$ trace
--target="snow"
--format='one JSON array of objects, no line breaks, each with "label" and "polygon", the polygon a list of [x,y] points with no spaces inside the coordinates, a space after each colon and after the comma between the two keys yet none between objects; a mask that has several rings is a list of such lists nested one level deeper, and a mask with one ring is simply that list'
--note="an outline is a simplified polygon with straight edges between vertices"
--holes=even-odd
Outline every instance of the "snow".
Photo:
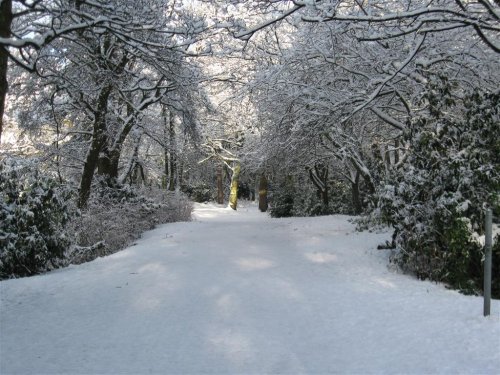
[{"label": "snow", "polygon": [[346,216],[309,218],[272,219],[258,211],[255,205],[242,206],[237,212],[210,204],[196,206],[193,222],[168,224],[146,233],[137,244],[111,256],[39,276],[1,282],[0,339],[0,374],[87,374],[308,373],[449,373],[492,374],[500,372],[500,301],[492,300],[492,316],[482,317],[482,298],[462,295],[433,283],[420,281],[389,268],[387,251],[376,250],[376,245],[388,239],[389,233],[356,232]]}]

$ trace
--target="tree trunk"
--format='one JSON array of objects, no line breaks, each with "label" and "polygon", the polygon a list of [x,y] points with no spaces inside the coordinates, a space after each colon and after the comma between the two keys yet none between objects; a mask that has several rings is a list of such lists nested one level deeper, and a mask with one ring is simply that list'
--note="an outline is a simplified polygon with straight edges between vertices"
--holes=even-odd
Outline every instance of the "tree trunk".
[{"label": "tree trunk", "polygon": [[100,147],[98,137],[94,137],[89,151],[88,152],[82,173],[79,194],[79,198],[78,207],[82,208],[86,207],[90,194],[91,186],[95,169],[98,161]]},{"label": "tree trunk", "polygon": [[131,183],[133,183],[133,179],[132,175],[135,167],[139,162],[138,153],[139,150],[142,133],[139,133],[134,139],[134,143],[133,154],[129,162],[125,172],[122,176],[119,181],[120,184],[124,183],[127,179],[128,178],[130,179]]},{"label": "tree trunk", "polygon": [[112,89],[111,86],[106,86],[101,92],[99,96],[97,109],[95,113],[94,126],[91,145],[87,155],[83,170],[81,179],[78,204],[79,208],[84,208],[87,204],[90,193],[94,173],[98,163],[100,151],[107,140],[106,129],[106,117],[108,101]]},{"label": "tree trunk", "polygon": [[399,140],[396,139],[395,142],[394,158],[394,162],[396,166],[399,162]]},{"label": "tree trunk", "polygon": [[267,179],[265,175],[261,175],[259,183],[259,210],[262,212],[266,212],[268,208],[268,202],[267,198],[268,190],[268,183]]},{"label": "tree trunk", "polygon": [[237,208],[237,201],[238,189],[239,177],[241,168],[239,162],[236,162],[234,167],[232,169],[231,185],[230,189],[229,202],[229,206],[234,210],[238,209]]},{"label": "tree trunk", "polygon": [[[114,142],[111,147],[104,145],[100,153],[98,164],[98,174],[106,176],[109,185],[113,186],[117,181],[119,173],[118,174],[119,163],[123,146],[130,132],[133,128],[135,124],[135,119],[133,118],[126,123],[125,123],[120,133],[116,137]],[[134,110],[130,104],[127,104],[127,113],[128,117],[133,115]]]},{"label": "tree trunk", "polygon": [[184,168],[184,162],[182,158],[181,158],[177,160],[177,171],[176,180],[177,182],[176,191],[180,191],[181,187],[183,186]]},{"label": "tree trunk", "polygon": [[325,190],[321,192],[321,196],[322,200],[324,206],[327,207],[329,206],[329,199],[328,188],[325,189]]},{"label": "tree trunk", "polygon": [[384,148],[384,159],[386,171],[389,171],[391,168],[391,151],[389,145],[385,145]]},{"label": "tree trunk", "polygon": [[110,150],[105,147],[101,151],[99,156],[97,172],[100,175],[105,176],[109,186],[113,186],[115,184],[118,177],[118,172],[119,162],[121,151],[121,144],[115,149]]},{"label": "tree trunk", "polygon": [[309,175],[311,180],[317,189],[317,194],[320,199],[325,207],[328,207],[329,203],[328,178],[329,172],[329,168],[325,166],[316,164],[313,169],[309,169]]},{"label": "tree trunk", "polygon": [[328,179],[329,172],[328,168],[326,168],[324,174],[323,181],[324,179],[324,187],[321,193],[323,203],[326,209],[327,208],[329,207],[329,198]]},{"label": "tree trunk", "polygon": [[[5,107],[5,103],[8,87],[7,72],[8,74],[8,55],[6,49],[0,47],[0,144],[3,130],[3,118]],[[0,37],[5,38],[9,38],[11,35],[11,25],[13,17],[12,14],[12,0],[2,0],[0,3]]]},{"label": "tree trunk", "polygon": [[166,106],[162,104],[162,116],[164,121],[163,132],[163,145],[164,167],[164,174],[162,180],[162,188],[166,190],[168,189],[169,179],[169,150],[167,146],[169,137],[169,125],[168,127],[169,122],[168,117],[169,117],[169,113]]},{"label": "tree trunk", "polygon": [[172,115],[170,115],[169,122],[169,143],[170,165],[169,167],[170,171],[169,191],[175,191],[176,185],[177,164],[176,145],[176,140],[175,127],[174,120]]},{"label": "tree trunk", "polygon": [[223,171],[222,166],[219,166],[217,169],[217,202],[218,204],[222,204],[224,203],[224,199],[223,180]]},{"label": "tree trunk", "polygon": [[356,173],[355,182],[351,182],[352,198],[352,202],[354,209],[354,213],[359,215],[362,211],[362,206],[360,197],[359,184],[360,175],[357,171]]}]

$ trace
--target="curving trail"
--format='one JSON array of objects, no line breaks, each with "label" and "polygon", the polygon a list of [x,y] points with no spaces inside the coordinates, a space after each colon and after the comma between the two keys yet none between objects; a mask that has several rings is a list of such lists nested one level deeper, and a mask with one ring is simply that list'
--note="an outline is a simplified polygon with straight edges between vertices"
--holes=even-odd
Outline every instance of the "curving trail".
[{"label": "curving trail", "polygon": [[36,277],[0,282],[0,374],[156,374],[243,373],[247,374],[302,373],[498,373],[500,369],[500,300],[492,301],[492,317],[482,318],[482,298],[459,295],[439,285],[418,281],[387,268],[387,252],[375,250],[376,245],[388,237],[386,233],[357,233],[344,215],[315,218],[271,219],[251,204],[237,212],[211,205],[196,205],[193,222],[168,224],[146,233],[134,246],[108,257]]}]

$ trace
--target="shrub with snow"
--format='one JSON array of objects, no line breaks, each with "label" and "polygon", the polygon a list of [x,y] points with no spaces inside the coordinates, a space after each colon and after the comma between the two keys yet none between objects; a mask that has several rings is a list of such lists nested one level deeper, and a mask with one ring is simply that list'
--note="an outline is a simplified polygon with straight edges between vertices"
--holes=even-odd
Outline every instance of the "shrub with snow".
[{"label": "shrub with snow", "polygon": [[192,204],[184,194],[150,187],[134,187],[127,184],[113,189],[105,187],[96,190],[90,199],[87,207],[80,217],[76,218],[72,223],[73,230],[76,234],[77,240],[77,245],[73,250],[70,261],[74,263],[82,263],[120,250],[131,244],[145,231],[152,229],[157,225],[165,223],[190,220],[192,209]]},{"label": "shrub with snow", "polygon": [[288,176],[281,181],[277,181],[272,185],[269,193],[270,207],[270,213],[271,217],[279,218],[282,217],[289,217],[294,216],[294,203],[295,197],[297,193],[295,184],[292,177]]},{"label": "shrub with snow", "polygon": [[[399,249],[394,260],[405,269],[414,272],[418,277],[441,281],[467,292],[476,293],[482,288],[482,247],[474,238],[474,233],[483,231],[484,213],[484,203],[494,207],[498,204],[497,196],[500,189],[500,93],[491,94],[474,92],[467,96],[460,107],[452,98],[444,81],[430,87],[427,98],[430,107],[429,115],[420,117],[412,123],[411,130],[405,136],[410,148],[406,161],[401,168],[393,172],[386,184],[378,190],[379,206],[377,211],[380,218],[394,227],[395,246]],[[494,284],[500,284],[500,275],[495,275]],[[499,254],[494,256],[495,262],[500,263]],[[494,290],[500,290],[499,285],[494,285]]]},{"label": "shrub with snow", "polygon": [[186,185],[182,186],[182,192],[186,194],[189,198],[195,202],[202,203],[210,201],[216,193],[211,191],[210,186],[205,183],[199,183],[192,185]]},{"label": "shrub with snow", "polygon": [[4,278],[33,275],[58,266],[64,258],[64,254],[71,242],[64,230],[65,225],[76,211],[71,203],[72,191],[59,183],[54,179],[38,170],[35,164],[12,159],[0,161],[0,278]]}]

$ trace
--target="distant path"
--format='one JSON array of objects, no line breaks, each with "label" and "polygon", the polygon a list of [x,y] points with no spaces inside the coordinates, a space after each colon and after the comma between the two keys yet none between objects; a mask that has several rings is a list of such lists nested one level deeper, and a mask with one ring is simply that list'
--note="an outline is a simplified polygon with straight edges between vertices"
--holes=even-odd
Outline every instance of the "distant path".
[{"label": "distant path", "polygon": [[37,277],[0,282],[0,374],[110,374],[287,373],[498,373],[500,369],[500,303],[495,300],[492,307],[495,316],[483,320],[481,299],[463,296],[434,284],[421,282],[388,270],[386,252],[375,250],[376,244],[387,238],[387,234],[356,233],[346,217],[271,219],[252,206],[235,212],[210,205],[197,205],[194,222],[165,225],[145,234],[138,244],[111,256]]}]

